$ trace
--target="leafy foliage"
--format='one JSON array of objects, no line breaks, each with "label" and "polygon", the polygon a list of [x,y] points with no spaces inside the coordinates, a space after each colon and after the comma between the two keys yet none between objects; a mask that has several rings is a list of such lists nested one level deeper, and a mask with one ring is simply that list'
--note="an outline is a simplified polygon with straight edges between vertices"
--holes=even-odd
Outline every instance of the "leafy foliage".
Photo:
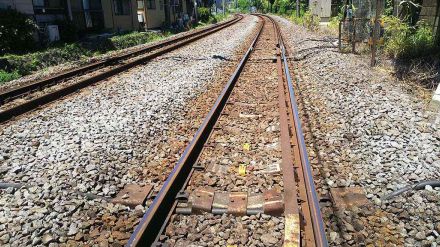
[{"label": "leafy foliage", "polygon": [[0,70],[0,84],[4,82],[5,82],[20,78],[21,76],[17,71],[9,72],[3,71],[5,70]]},{"label": "leafy foliage", "polygon": [[25,15],[14,10],[7,9],[9,10],[0,10],[0,55],[10,52],[22,52],[31,49],[34,44],[33,36],[36,26],[31,19],[30,19]]},{"label": "leafy foliage", "polygon": [[[79,60],[96,55],[96,51],[84,47],[78,43],[71,44],[67,44],[57,47],[52,47],[44,51],[40,51],[22,55],[5,55],[0,58],[0,80],[1,82],[12,80],[22,76],[27,75],[34,71],[44,69],[50,66],[58,65],[67,62]],[[98,53],[105,53],[112,50],[122,49],[156,40],[162,38],[163,35],[152,33],[138,32],[134,32],[128,34],[117,36],[104,40],[104,42],[100,43]]]},{"label": "leafy foliage", "polygon": [[211,16],[211,14],[209,8],[203,7],[199,7],[198,10],[198,16],[200,21],[206,23],[208,22]]},{"label": "leafy foliage", "polygon": [[384,20],[386,24],[384,37],[385,41],[385,52],[395,58],[413,58],[426,56],[432,54],[437,48],[435,44],[435,39],[431,28],[426,25],[422,22],[419,22],[417,26],[412,27],[407,23],[395,17],[385,17]]},{"label": "leafy foliage", "polygon": [[29,74],[33,71],[39,70],[47,67],[60,64],[64,62],[77,60],[85,56],[89,56],[93,54],[92,52],[83,48],[77,44],[71,44],[61,47],[51,48],[45,51],[42,51],[31,53],[24,55],[7,55],[0,58],[6,61],[5,65],[1,69],[10,72],[15,71],[21,75],[25,75]]},{"label": "leafy foliage", "polygon": [[302,25],[313,31],[317,29],[320,23],[320,19],[318,16],[314,16],[310,10],[308,10],[300,17],[296,17],[296,15],[294,14],[292,14],[291,18],[293,22],[299,25]]},{"label": "leafy foliage", "polygon": [[251,2],[248,0],[239,0],[237,1],[238,7],[241,11],[242,12],[249,12],[249,10],[251,6]]},{"label": "leafy foliage", "polygon": [[125,35],[115,36],[111,38],[110,39],[110,40],[115,49],[124,49],[129,47],[154,41],[160,39],[162,36],[156,33],[137,32],[133,32]]}]

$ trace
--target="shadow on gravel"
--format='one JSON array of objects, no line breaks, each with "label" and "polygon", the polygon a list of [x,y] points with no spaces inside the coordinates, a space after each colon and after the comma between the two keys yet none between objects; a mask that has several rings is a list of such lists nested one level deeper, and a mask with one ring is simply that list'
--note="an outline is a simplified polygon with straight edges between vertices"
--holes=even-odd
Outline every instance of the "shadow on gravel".
[{"label": "shadow on gravel", "polygon": [[396,77],[400,80],[408,80],[417,82],[422,86],[427,89],[432,90],[436,88],[440,83],[440,58],[436,57],[430,57],[424,58],[410,60],[406,59],[401,59],[394,61],[394,68]]}]

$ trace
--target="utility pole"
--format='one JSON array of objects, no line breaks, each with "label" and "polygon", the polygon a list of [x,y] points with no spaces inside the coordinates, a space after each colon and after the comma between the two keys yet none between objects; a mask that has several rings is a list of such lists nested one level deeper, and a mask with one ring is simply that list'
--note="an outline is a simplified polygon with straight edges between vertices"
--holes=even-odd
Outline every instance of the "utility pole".
[{"label": "utility pole", "polygon": [[300,15],[300,5],[299,0],[296,0],[296,16],[299,17]]},{"label": "utility pole", "polygon": [[225,0],[222,0],[222,6],[223,4],[222,12],[224,16],[225,14]]},{"label": "utility pole", "polygon": [[197,0],[194,0],[194,6],[195,18],[196,24],[198,21],[198,17],[197,14],[198,16],[197,11]]},{"label": "utility pole", "polygon": [[380,19],[382,11],[383,1],[384,0],[376,0],[376,14],[374,19],[372,39],[372,50],[371,63],[371,67],[375,66],[377,64],[376,63],[377,41],[379,37],[380,27],[379,19]]}]

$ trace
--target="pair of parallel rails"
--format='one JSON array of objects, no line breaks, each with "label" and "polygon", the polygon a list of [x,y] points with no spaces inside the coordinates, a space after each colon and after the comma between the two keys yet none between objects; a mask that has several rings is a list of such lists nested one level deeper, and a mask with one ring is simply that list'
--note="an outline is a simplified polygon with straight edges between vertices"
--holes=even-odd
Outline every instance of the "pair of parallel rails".
[{"label": "pair of parallel rails", "polygon": [[257,15],[262,23],[249,48],[240,61],[234,72],[221,92],[213,106],[182,155],[132,235],[127,246],[161,246],[160,239],[177,208],[179,195],[183,194],[194,172],[195,166],[227,104],[235,85],[253,52],[262,32],[264,25],[272,25],[275,30],[273,40],[276,44],[276,58],[279,94],[280,130],[280,137],[282,156],[282,168],[284,188],[284,215],[285,219],[284,246],[328,246],[313,177],[312,169],[309,162],[297,106],[293,82],[289,69],[287,57],[287,49],[283,41],[280,29],[274,19],[269,16]]},{"label": "pair of parallel rails", "polygon": [[[159,56],[177,49],[230,26],[239,21],[244,17],[240,15],[237,15],[230,20],[197,30],[144,47],[140,49],[116,56],[100,61],[54,75],[53,76],[0,92],[0,105],[12,102],[47,88],[71,81],[73,82],[47,93],[33,97],[29,100],[25,100],[0,111],[0,123],[2,123],[63,97],[73,93],[81,89],[120,73],[138,65],[143,64]],[[84,78],[76,79],[80,76],[84,76]]]}]

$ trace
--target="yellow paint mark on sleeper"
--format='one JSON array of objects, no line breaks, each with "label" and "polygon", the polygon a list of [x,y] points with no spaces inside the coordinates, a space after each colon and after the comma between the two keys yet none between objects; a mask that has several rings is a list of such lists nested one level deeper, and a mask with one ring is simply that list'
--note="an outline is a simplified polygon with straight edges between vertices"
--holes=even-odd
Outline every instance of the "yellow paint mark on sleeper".
[{"label": "yellow paint mark on sleeper", "polygon": [[239,175],[243,176],[246,175],[246,164],[240,164],[239,167],[238,171]]},{"label": "yellow paint mark on sleeper", "polygon": [[248,143],[244,143],[243,146],[243,150],[248,151],[250,150],[250,144]]}]

